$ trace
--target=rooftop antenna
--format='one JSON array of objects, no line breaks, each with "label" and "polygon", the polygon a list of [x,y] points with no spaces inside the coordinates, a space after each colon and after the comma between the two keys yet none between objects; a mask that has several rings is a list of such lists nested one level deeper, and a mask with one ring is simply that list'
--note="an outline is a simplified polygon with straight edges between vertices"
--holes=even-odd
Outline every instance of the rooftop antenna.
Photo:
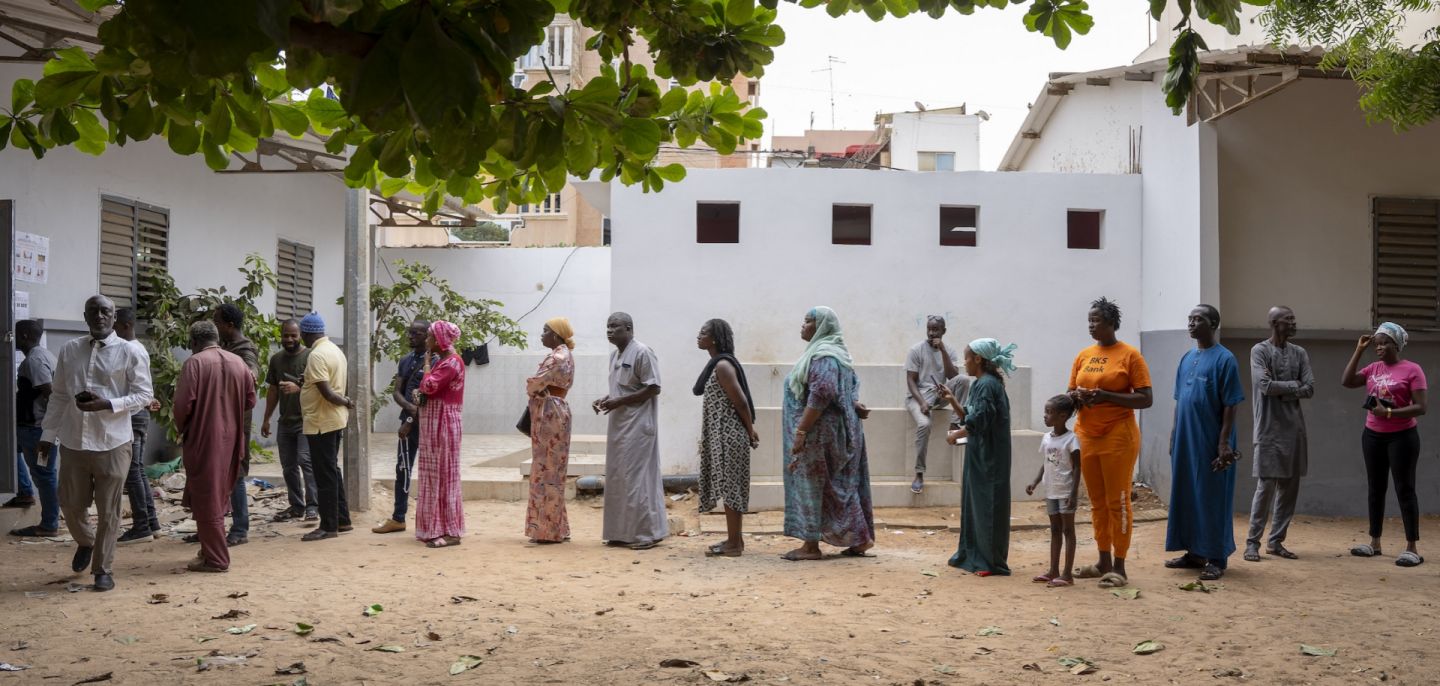
[{"label": "rooftop antenna", "polygon": [[822,69],[813,70],[812,73],[822,72],[828,72],[831,119],[831,129],[834,130],[836,126],[835,121],[835,95],[833,73],[834,75],[834,65],[839,64],[845,64],[844,61],[832,55],[826,57],[827,67]]}]

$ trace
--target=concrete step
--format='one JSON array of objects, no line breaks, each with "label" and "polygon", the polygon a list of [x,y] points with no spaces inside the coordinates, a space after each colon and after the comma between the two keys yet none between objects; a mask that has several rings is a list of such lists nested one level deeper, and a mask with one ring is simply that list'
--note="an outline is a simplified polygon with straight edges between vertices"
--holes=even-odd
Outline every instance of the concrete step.
[{"label": "concrete step", "polygon": [[[567,477],[573,477],[599,475],[605,475],[605,454],[581,454],[571,453],[567,465]],[[527,458],[519,467],[520,473],[526,477],[530,476],[533,460]]]},{"label": "concrete step", "polygon": [[[529,445],[503,454],[489,458],[475,464],[476,467],[519,467],[524,463],[531,459],[532,454]],[[570,450],[572,456],[579,454],[604,454],[606,450],[606,435],[585,435],[572,435]],[[522,472],[528,475],[528,467]],[[524,439],[523,434],[519,438]]]},{"label": "concrete step", "polygon": [[[910,491],[910,480],[871,480],[872,507],[959,507],[961,500],[961,486],[959,482],[944,480],[927,480],[923,492],[917,495]],[[751,511],[783,510],[785,501],[783,481],[751,481],[749,506]]]}]

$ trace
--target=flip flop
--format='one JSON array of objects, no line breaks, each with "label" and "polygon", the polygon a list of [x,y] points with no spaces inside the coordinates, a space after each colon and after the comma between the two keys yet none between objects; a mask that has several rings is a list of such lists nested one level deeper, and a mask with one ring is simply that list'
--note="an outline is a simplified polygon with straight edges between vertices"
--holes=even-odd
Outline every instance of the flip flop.
[{"label": "flip flop", "polygon": [[719,543],[706,548],[705,557],[740,557],[744,550],[730,550],[725,548],[723,543]]},{"label": "flip flop", "polygon": [[814,557],[803,556],[792,550],[786,553],[780,555],[781,558],[788,561],[814,561],[822,558]]},{"label": "flip flop", "polygon": [[1047,582],[1046,586],[1052,588],[1060,588],[1073,586],[1073,583],[1062,578],[1057,577]]},{"label": "flip flop", "polygon": [[1270,555],[1280,557],[1286,559],[1298,559],[1299,556],[1282,546],[1277,546],[1266,551]]},{"label": "flip flop", "polygon": [[1352,556],[1363,557],[1371,557],[1379,555],[1381,551],[1377,548],[1375,548],[1368,544],[1361,544],[1355,546],[1350,549],[1350,553]]},{"label": "flip flop", "polygon": [[634,542],[627,547],[631,550],[640,551],[654,548],[660,543],[657,541],[644,541],[642,542]]},{"label": "flip flop", "polygon": [[839,555],[850,557],[875,557],[874,555],[862,550],[857,550],[853,548],[847,548],[841,551]]},{"label": "flip flop", "polygon": [[1073,571],[1073,577],[1083,579],[1093,579],[1103,577],[1105,573],[1100,570],[1097,565],[1090,564],[1075,568]]},{"label": "flip flop", "polygon": [[1032,583],[1043,583],[1047,584],[1055,578],[1044,574],[1034,576],[1032,579]]},{"label": "flip flop", "polygon": [[1407,551],[1400,554],[1396,559],[1395,564],[1402,567],[1414,567],[1424,563],[1424,558],[1416,553]]},{"label": "flip flop", "polygon": [[974,573],[974,575],[978,577],[983,578],[989,577],[993,575],[993,573],[989,571],[985,570],[981,570]]},{"label": "flip flop", "polygon": [[1128,579],[1116,572],[1113,571],[1101,577],[1098,584],[1102,588],[1120,588],[1128,585]]}]

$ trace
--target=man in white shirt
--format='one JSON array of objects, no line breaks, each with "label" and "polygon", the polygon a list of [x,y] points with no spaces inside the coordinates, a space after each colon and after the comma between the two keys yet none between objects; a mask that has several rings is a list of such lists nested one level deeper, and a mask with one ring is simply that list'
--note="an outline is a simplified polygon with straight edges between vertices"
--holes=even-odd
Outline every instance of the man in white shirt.
[{"label": "man in white shirt", "polygon": [[[91,335],[70,340],[61,347],[52,384],[52,398],[42,423],[40,454],[47,454],[55,443],[61,448],[60,498],[66,524],[78,547],[71,564],[77,574],[89,566],[95,578],[94,591],[107,591],[113,588],[112,568],[115,546],[122,522],[122,488],[128,474],[131,458],[131,412],[151,403],[152,389],[149,368],[136,349],[114,333],[115,307],[111,300],[97,294],[86,301],[84,317]],[[90,524],[87,510],[93,501],[97,509],[98,527]]]}]

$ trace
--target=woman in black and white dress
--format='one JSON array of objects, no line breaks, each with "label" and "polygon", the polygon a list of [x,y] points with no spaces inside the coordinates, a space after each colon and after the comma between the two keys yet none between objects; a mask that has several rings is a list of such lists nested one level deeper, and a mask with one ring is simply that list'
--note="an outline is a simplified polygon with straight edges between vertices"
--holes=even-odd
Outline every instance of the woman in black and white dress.
[{"label": "woman in black and white dress", "polygon": [[703,325],[697,337],[697,347],[710,353],[711,358],[692,390],[698,396],[703,396],[703,415],[701,437],[700,512],[712,511],[718,502],[724,500],[728,539],[709,547],[706,556],[739,557],[743,552],[744,544],[741,533],[742,515],[748,508],[751,450],[758,445],[759,440],[754,428],[754,406],[742,366],[734,355],[734,337],[730,325],[722,319],[711,319]]}]

